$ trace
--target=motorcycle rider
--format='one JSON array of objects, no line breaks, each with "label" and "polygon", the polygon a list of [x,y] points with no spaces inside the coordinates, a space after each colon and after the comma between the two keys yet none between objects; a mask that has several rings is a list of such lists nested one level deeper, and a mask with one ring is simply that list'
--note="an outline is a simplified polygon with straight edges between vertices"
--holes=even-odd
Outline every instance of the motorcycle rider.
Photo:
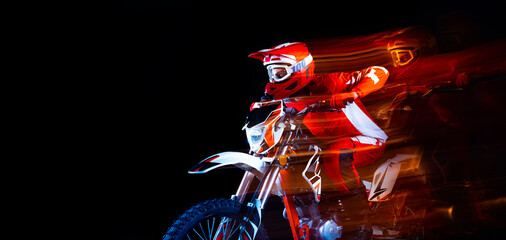
[{"label": "motorcycle rider", "polygon": [[266,86],[263,100],[279,100],[283,99],[287,107],[293,107],[299,111],[305,108],[309,103],[327,99],[331,107],[341,111],[321,112],[311,112],[304,118],[303,123],[315,137],[325,143],[322,168],[339,192],[346,194],[344,207],[354,215],[347,215],[349,224],[344,226],[344,230],[348,232],[349,239],[361,239],[370,234],[371,229],[364,228],[364,212],[367,207],[367,200],[365,191],[355,167],[362,167],[374,162],[384,153],[387,136],[376,124],[367,112],[360,99],[381,88],[388,78],[389,73],[385,68],[378,66],[372,66],[359,71],[349,72],[338,72],[315,76],[315,63],[305,43],[295,42],[282,44],[250,54],[249,58],[261,59],[268,72],[269,82]]}]

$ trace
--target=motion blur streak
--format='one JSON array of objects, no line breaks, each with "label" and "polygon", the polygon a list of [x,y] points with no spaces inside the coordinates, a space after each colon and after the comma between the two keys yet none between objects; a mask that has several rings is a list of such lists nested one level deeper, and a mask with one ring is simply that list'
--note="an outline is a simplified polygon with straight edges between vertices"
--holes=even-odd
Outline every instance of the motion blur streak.
[{"label": "motion blur streak", "polygon": [[[340,71],[345,72],[357,71],[372,66],[383,66],[391,75],[382,88],[358,100],[346,101],[346,107],[335,109],[329,107],[328,95],[290,98],[253,104],[245,128],[253,156],[273,160],[265,162],[269,169],[260,174],[266,177],[260,180],[249,174],[244,175],[245,184],[241,183],[237,196],[260,196],[258,202],[262,208],[270,193],[276,193],[285,200],[285,218],[290,221],[293,232],[295,240],[304,238],[304,230],[314,226],[311,219],[325,219],[319,217],[320,212],[336,213],[345,229],[362,224],[366,217],[376,239],[444,239],[453,238],[480,239],[495,236],[506,229],[506,165],[503,154],[506,144],[503,120],[496,114],[506,109],[506,100],[503,91],[506,87],[506,38],[482,43],[461,39],[464,35],[434,35],[429,29],[422,27],[407,27],[364,36],[328,38],[308,42],[318,74]],[[389,136],[366,134],[357,127],[357,132],[347,130],[349,109],[363,103],[373,121]],[[253,224],[268,226],[272,239],[287,239],[288,228],[268,217]],[[218,157],[210,158],[195,167],[196,171],[227,163],[227,153]],[[352,197],[351,191],[361,191],[367,201],[361,211],[342,211],[361,205],[359,198]],[[382,156],[363,165],[358,162],[359,157],[380,152]],[[345,179],[341,170],[338,181],[334,181],[335,173],[332,169],[352,169]],[[184,216],[166,236],[174,235],[178,227],[189,223]],[[360,188],[349,190],[341,187],[358,184]],[[267,210],[262,213],[268,216],[279,210]],[[337,163],[328,160],[338,155]],[[223,162],[213,162],[217,158]],[[326,219],[329,224],[336,223]]]},{"label": "motion blur streak", "polygon": [[[387,156],[389,149],[398,152],[406,146],[420,149],[422,158],[419,163],[426,175],[430,189],[428,193],[420,188],[420,196],[431,197],[431,205],[425,214],[427,238],[457,238],[464,237],[477,238],[493,236],[506,228],[506,179],[504,153],[506,147],[504,123],[499,115],[506,107],[506,100],[503,92],[506,87],[506,39],[497,39],[482,43],[475,37],[469,37],[469,32],[448,32],[435,34],[425,27],[415,26],[385,31],[370,35],[329,38],[314,40],[307,43],[315,62],[317,75],[337,71],[356,71],[372,65],[385,66],[391,75],[384,87],[362,99],[369,113],[389,137],[387,144]],[[370,178],[373,173],[358,168],[361,178]],[[403,166],[402,171],[408,172],[416,169],[418,165]]]}]

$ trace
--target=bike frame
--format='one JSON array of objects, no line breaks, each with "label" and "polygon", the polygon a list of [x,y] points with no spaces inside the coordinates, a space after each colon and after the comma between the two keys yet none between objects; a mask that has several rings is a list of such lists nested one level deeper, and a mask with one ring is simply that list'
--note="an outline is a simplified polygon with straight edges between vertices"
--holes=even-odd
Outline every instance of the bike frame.
[{"label": "bike frame", "polygon": [[[189,174],[202,174],[220,168],[227,166],[234,166],[246,171],[235,194],[231,197],[243,205],[245,200],[246,195],[249,191],[254,178],[257,177],[260,181],[251,199],[246,205],[248,208],[245,218],[249,224],[242,227],[240,236],[245,239],[254,239],[261,222],[262,211],[275,186],[277,194],[282,197],[287,213],[294,239],[299,239],[303,236],[307,236],[308,232],[298,231],[300,224],[293,197],[286,194],[283,190],[288,188],[288,172],[284,170],[285,166],[281,165],[279,160],[282,155],[286,158],[288,150],[288,143],[296,134],[300,130],[301,121],[295,124],[291,123],[287,125],[287,129],[282,138],[277,145],[279,147],[271,149],[276,151],[273,157],[260,157],[238,152],[225,152],[213,155],[203,160],[188,171]],[[299,115],[303,117],[307,111],[301,111]],[[222,220],[222,224],[226,224],[226,220]]]},{"label": "bike frame", "polygon": [[[302,119],[311,110],[309,107],[290,117],[291,121],[285,121],[285,131],[276,146],[269,148],[269,154],[259,154],[253,155],[237,152],[224,152],[210,156],[189,170],[189,174],[201,174],[227,166],[234,166],[246,171],[235,194],[232,198],[247,207],[244,219],[247,223],[241,227],[240,239],[254,239],[262,221],[262,213],[269,196],[273,193],[283,198],[287,218],[289,222],[294,240],[301,239],[309,240],[309,227],[301,223],[296,207],[294,197],[297,193],[291,191],[290,173],[287,169],[287,154],[292,140],[296,138],[301,131]],[[365,183],[372,192],[369,201],[383,201],[391,194],[402,162],[414,157],[413,155],[403,155],[388,161],[375,171],[375,179],[372,183]],[[321,180],[319,166],[319,158],[321,149],[315,145],[310,145],[309,149],[315,152],[307,155],[310,157],[302,175],[315,195],[315,200],[319,203],[321,191]],[[249,190],[256,176],[260,181],[250,200],[245,204],[247,193],[253,192]],[[220,224],[220,226],[228,223],[225,217]],[[216,234],[215,239],[219,238],[220,234]],[[387,181],[376,179],[381,177]]]}]

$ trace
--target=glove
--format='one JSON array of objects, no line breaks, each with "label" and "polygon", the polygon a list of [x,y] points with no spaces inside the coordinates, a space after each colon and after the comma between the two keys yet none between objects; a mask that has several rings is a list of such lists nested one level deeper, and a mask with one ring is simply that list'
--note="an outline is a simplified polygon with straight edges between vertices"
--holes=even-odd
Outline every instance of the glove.
[{"label": "glove", "polygon": [[358,94],[354,92],[348,92],[344,93],[333,94],[330,100],[330,107],[338,109],[343,108],[347,105],[351,103],[357,98],[358,98]]}]

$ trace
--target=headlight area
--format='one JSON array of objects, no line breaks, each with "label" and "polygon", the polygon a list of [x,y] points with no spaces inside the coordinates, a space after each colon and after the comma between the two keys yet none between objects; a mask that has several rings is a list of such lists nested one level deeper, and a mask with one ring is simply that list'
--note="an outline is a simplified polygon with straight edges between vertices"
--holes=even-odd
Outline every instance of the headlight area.
[{"label": "headlight area", "polygon": [[246,129],[246,133],[249,144],[252,151],[256,151],[260,150],[261,147],[265,136],[265,126],[260,124],[254,127]]}]

